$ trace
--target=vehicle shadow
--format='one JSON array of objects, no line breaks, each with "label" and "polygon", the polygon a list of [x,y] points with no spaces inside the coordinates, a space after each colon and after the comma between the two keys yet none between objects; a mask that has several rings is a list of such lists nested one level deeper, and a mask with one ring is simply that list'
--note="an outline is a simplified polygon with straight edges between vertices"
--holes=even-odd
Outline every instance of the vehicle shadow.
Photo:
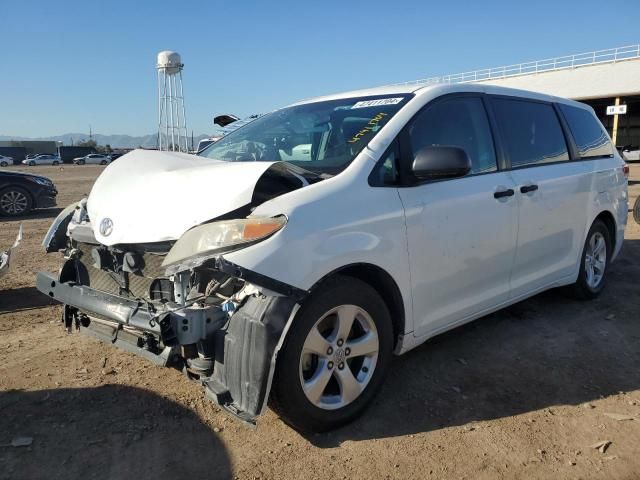
[{"label": "vehicle shadow", "polygon": [[[232,469],[228,453],[218,436],[192,412],[174,402],[145,390],[121,385],[107,385],[102,387],[32,391],[14,391],[0,392],[0,460],[1,465],[0,478],[74,478],[121,479],[232,478]],[[9,442],[18,437],[31,437],[34,443],[25,447],[12,447]]]},{"label": "vehicle shadow", "polygon": [[549,291],[434,338],[405,355],[394,358],[386,380],[373,405],[353,424],[327,434],[304,436],[318,447],[334,447],[345,441],[401,436],[511,416],[561,405],[575,405],[596,400],[601,397],[640,389],[640,323],[637,316],[640,309],[640,240],[626,240],[622,253],[609,272],[607,288],[597,300],[584,302],[567,298],[566,293],[558,290]]},{"label": "vehicle shadow", "polygon": [[37,209],[33,210],[25,215],[18,216],[14,217],[0,217],[0,221],[9,223],[16,222],[21,222],[27,220],[35,220],[40,219],[55,218],[63,209],[58,207],[49,208]]},{"label": "vehicle shadow", "polygon": [[7,313],[12,313],[45,307],[52,304],[52,300],[48,297],[40,292],[34,287],[22,287],[6,290],[0,290],[0,315]]}]

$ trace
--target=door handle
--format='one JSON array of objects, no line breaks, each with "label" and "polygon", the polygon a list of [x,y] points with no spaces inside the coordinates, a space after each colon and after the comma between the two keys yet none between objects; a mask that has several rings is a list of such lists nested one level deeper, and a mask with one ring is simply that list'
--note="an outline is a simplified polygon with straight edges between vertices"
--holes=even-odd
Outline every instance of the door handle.
[{"label": "door handle", "polygon": [[505,189],[507,190],[496,191],[494,194],[494,198],[498,199],[501,198],[513,196],[515,192],[514,191],[513,189]]},{"label": "door handle", "polygon": [[520,187],[520,192],[524,194],[526,193],[533,192],[537,190],[538,190],[538,185],[526,185],[528,186],[524,186]]}]

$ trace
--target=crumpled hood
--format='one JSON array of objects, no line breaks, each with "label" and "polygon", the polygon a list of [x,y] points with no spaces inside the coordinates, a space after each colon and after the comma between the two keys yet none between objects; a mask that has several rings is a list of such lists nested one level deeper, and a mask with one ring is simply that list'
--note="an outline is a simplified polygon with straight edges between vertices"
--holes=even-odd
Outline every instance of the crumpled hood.
[{"label": "crumpled hood", "polygon": [[[192,227],[249,204],[257,181],[274,162],[224,162],[182,153],[136,150],[121,157],[107,167],[96,181],[88,198],[87,209],[96,240],[106,245],[153,242],[178,239],[184,232]],[[105,236],[100,230],[101,223],[105,226],[111,224],[111,232]]]}]

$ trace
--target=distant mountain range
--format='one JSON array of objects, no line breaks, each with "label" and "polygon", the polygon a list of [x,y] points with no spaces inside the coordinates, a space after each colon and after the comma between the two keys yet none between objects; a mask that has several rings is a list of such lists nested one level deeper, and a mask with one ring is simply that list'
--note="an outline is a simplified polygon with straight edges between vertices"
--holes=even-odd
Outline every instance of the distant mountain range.
[{"label": "distant mountain range", "polygon": [[[113,148],[134,148],[138,147],[151,148],[157,146],[157,135],[153,134],[140,136],[118,135],[111,135],[93,134],[92,137],[98,144],[103,146],[108,144]],[[0,135],[0,141],[9,140],[44,140],[61,141],[65,145],[71,145],[83,141],[88,140],[88,135],[83,133],[68,133],[62,135],[36,138]],[[199,140],[210,137],[203,134],[194,137],[194,146],[197,146]]]}]

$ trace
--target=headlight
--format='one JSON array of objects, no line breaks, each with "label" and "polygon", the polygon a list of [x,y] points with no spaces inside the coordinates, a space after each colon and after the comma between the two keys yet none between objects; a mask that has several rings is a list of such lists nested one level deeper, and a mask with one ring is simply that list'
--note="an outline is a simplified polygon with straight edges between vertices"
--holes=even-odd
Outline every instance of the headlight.
[{"label": "headlight", "polygon": [[41,185],[51,186],[53,184],[50,180],[46,178],[36,177],[29,177],[30,179],[31,180]]},{"label": "headlight", "polygon": [[[215,222],[198,226],[186,232],[174,245],[165,258],[162,265],[166,267],[178,264],[185,268],[193,268],[200,265],[207,259],[215,254],[220,253],[258,242],[267,238],[284,227],[287,221],[286,217],[279,216],[270,218],[252,218]],[[175,269],[169,268],[167,273]]]}]

